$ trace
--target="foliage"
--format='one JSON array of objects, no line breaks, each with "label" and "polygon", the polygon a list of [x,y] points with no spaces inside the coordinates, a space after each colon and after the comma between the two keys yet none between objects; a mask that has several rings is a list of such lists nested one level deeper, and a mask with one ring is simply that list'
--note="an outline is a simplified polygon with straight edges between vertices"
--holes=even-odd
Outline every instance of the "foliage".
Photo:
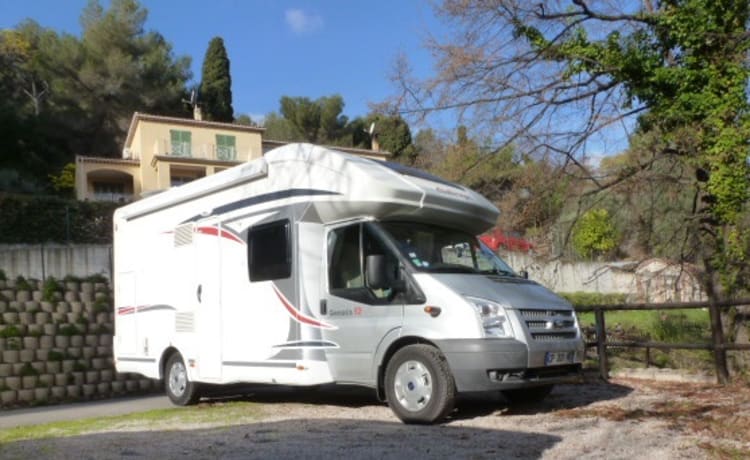
[{"label": "foliage", "polygon": [[0,213],[3,217],[0,221],[0,241],[7,244],[60,242],[58,243],[97,243],[106,244],[112,242],[112,215],[117,206],[113,203],[82,202],[47,196],[27,196],[0,194]]},{"label": "foliage", "polygon": [[18,275],[15,281],[15,289],[19,291],[30,291],[32,290],[31,286],[29,282],[26,278],[21,275]]},{"label": "foliage", "polygon": [[55,294],[59,292],[62,288],[58,281],[54,277],[50,276],[44,281],[42,292],[44,293],[42,297],[44,301],[50,302],[55,300]]},{"label": "foliage", "polygon": [[39,371],[33,367],[30,363],[24,363],[22,367],[20,368],[19,375],[23,377],[30,376],[37,376],[39,375]]},{"label": "foliage", "polygon": [[587,306],[595,306],[613,304],[624,304],[628,296],[626,294],[612,293],[586,292],[578,291],[577,292],[563,293],[557,293],[570,302],[574,307]]},{"label": "foliage", "polygon": [[[377,137],[380,149],[389,152],[393,155],[393,159],[402,163],[411,164],[415,162],[417,152],[412,143],[412,138],[409,126],[405,120],[397,115],[388,115],[377,113],[372,113],[365,118],[364,123],[365,127],[374,126],[373,135]],[[363,126],[359,131],[352,129],[353,142],[357,134],[366,132]],[[363,139],[363,147],[372,148],[372,146],[369,139]],[[371,136],[363,136],[368,138]]]},{"label": "foliage", "polygon": [[[682,240],[679,250],[680,260],[701,263],[703,284],[710,296],[726,295],[749,283],[750,269],[746,259],[750,249],[750,228],[742,224],[747,217],[750,192],[750,164],[747,160],[747,140],[750,136],[750,105],[747,94],[750,66],[748,59],[750,3],[727,0],[678,0],[666,2],[555,2],[444,0],[438,10],[451,31],[428,43],[437,60],[437,75],[421,83],[410,75],[408,63],[399,61],[395,77],[401,92],[393,98],[401,113],[428,114],[441,109],[458,111],[459,116],[471,119],[474,129],[488,132],[497,146],[520,145],[532,156],[555,154],[572,169],[581,194],[588,198],[646,174],[651,180],[680,182],[678,207],[670,217],[670,233]],[[634,126],[638,135],[658,134],[662,142],[650,142],[649,155],[614,175],[602,178],[587,162],[588,151],[604,146],[618,125]],[[653,159],[671,157],[673,162],[659,165],[668,174],[656,175],[648,167]],[[641,228],[650,231],[655,227],[648,223]],[[581,210],[591,206],[584,198]],[[670,241],[670,252],[678,247]]]},{"label": "foliage", "polygon": [[54,350],[50,350],[47,355],[47,360],[49,361],[58,362],[63,360],[65,356],[62,352]]},{"label": "foliage", "polygon": [[7,276],[4,270],[2,269],[0,269],[0,281],[5,281],[7,280]]},{"label": "foliage", "polygon": [[28,19],[13,29],[0,32],[0,124],[0,136],[3,140],[3,153],[0,157],[0,190],[29,193],[53,191],[52,185],[65,188],[66,182],[47,183],[50,175],[58,176],[61,169],[79,153],[102,156],[118,156],[134,111],[171,115],[184,114],[184,108],[181,100],[185,93],[185,84],[190,77],[190,60],[186,57],[174,58],[171,46],[159,33],[144,31],[147,13],[136,0],[112,0],[104,10],[97,0],[92,0],[81,14],[82,32],[80,37],[58,33]]},{"label": "foliage", "polygon": [[9,325],[4,328],[5,329],[0,330],[0,337],[4,338],[19,337],[22,335],[19,329],[14,325]]},{"label": "foliage", "polygon": [[610,215],[606,209],[594,209],[584,213],[576,223],[573,230],[573,245],[576,251],[584,258],[589,258],[606,254],[612,252],[618,245],[619,235]]},{"label": "foliage", "polygon": [[76,168],[75,163],[67,163],[63,168],[58,175],[50,175],[49,178],[52,184],[53,189],[58,192],[67,196],[72,197],[74,196],[75,188],[75,174]]},{"label": "foliage", "polygon": [[234,118],[234,111],[232,107],[232,100],[230,66],[230,62],[228,58],[223,39],[219,37],[213,37],[210,42],[204,58],[202,69],[202,79],[200,87],[200,96],[199,101],[201,106],[203,117],[207,120],[222,122],[232,122]]},{"label": "foliage", "polygon": [[58,329],[58,334],[60,335],[67,336],[80,335],[81,331],[73,324],[66,324],[61,326]]},{"label": "foliage", "polygon": [[344,136],[348,118],[342,114],[344,106],[343,98],[339,95],[334,95],[313,100],[306,97],[293,97],[283,96],[280,101],[280,112],[283,118],[288,124],[288,135],[291,135],[292,139],[277,139],[280,140],[290,140],[303,141],[320,144],[337,144]]}]

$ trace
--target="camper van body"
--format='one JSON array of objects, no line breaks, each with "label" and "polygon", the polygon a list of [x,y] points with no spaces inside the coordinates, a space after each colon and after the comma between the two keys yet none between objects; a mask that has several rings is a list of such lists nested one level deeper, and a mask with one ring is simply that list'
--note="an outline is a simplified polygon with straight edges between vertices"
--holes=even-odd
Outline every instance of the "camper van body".
[{"label": "camper van body", "polygon": [[[117,370],[165,380],[166,393],[179,405],[197,401],[202,384],[261,383],[308,386],[330,383],[358,384],[375,388],[403,421],[430,422],[445,416],[456,393],[499,390],[509,395],[577,378],[584,347],[572,306],[540,285],[514,274],[473,238],[494,225],[499,212],[490,202],[467,188],[406,168],[350,155],[309,144],[290,144],[267,153],[265,157],[137,201],[117,210],[114,217],[115,361]],[[482,273],[462,265],[477,266],[481,259],[489,264]]]}]

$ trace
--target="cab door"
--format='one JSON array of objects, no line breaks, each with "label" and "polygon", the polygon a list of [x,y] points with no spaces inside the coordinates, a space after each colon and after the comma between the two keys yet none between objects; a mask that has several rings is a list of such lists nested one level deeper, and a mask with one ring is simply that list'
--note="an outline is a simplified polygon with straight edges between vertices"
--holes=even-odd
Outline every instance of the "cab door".
[{"label": "cab door", "polygon": [[401,328],[403,321],[403,304],[400,296],[395,296],[391,290],[376,290],[368,287],[365,278],[367,255],[385,255],[387,265],[395,278],[399,270],[398,259],[372,230],[369,223],[357,223],[330,229],[327,233],[326,287],[323,302],[326,321],[337,328],[324,331],[324,337],[338,346],[328,349],[326,355],[334,380],[338,382],[372,385],[376,382],[373,362],[376,350],[380,342],[388,333]]}]

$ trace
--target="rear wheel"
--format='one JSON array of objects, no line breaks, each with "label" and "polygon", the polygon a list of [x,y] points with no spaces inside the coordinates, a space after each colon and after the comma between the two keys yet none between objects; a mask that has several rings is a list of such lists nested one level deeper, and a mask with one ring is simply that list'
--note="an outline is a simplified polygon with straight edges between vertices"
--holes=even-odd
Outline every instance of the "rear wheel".
[{"label": "rear wheel", "polygon": [[554,385],[543,385],[541,386],[500,391],[504,397],[513,405],[531,404],[538,403],[545,399],[548,396]]},{"label": "rear wheel", "polygon": [[407,423],[433,423],[442,419],[453,409],[455,398],[455,385],[446,360],[440,351],[433,346],[417,344],[407,346],[396,352],[387,365],[385,379],[385,391],[389,406],[398,418]]},{"label": "rear wheel", "polygon": [[179,353],[175,353],[170,356],[165,369],[165,389],[168,396],[173,403],[180,406],[195,404],[200,399],[200,395],[198,391],[198,386],[195,382],[191,382],[188,377],[188,373],[181,355]]}]

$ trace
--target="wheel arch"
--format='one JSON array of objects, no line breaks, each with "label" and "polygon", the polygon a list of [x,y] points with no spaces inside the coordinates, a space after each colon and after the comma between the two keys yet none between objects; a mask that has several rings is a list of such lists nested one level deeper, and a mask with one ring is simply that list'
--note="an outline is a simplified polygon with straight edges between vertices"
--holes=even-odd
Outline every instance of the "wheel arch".
[{"label": "wheel arch", "polygon": [[377,369],[377,376],[376,393],[379,400],[384,401],[386,400],[385,391],[385,374],[389,361],[397,351],[407,346],[417,344],[423,344],[432,346],[439,350],[439,348],[434,342],[419,336],[405,336],[397,339],[388,346],[381,359]]},{"label": "wheel arch", "polygon": [[158,368],[159,372],[159,379],[162,380],[165,378],[166,365],[169,360],[174,353],[179,353],[179,351],[175,346],[169,345],[163,352],[161,356]]}]

